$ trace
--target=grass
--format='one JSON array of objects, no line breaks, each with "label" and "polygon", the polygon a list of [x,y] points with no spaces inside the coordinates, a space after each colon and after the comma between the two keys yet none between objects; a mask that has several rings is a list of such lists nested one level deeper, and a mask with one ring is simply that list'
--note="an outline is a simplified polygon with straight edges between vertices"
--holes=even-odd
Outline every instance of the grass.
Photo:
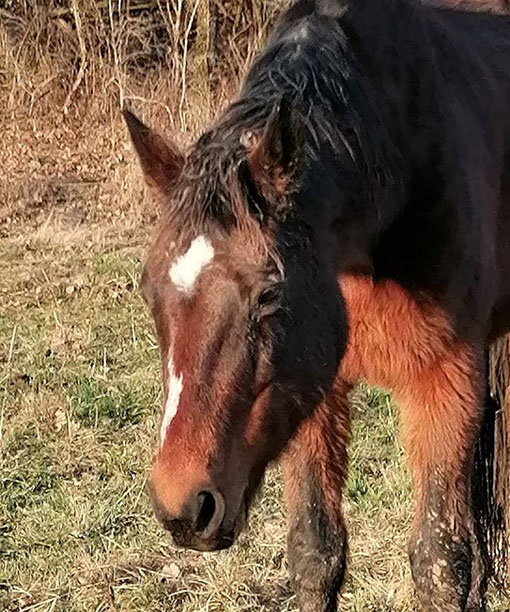
[{"label": "grass", "polygon": [[[113,170],[123,192],[132,194],[119,215],[104,191],[98,203],[86,192],[78,198],[78,207],[89,211],[76,222],[74,203],[63,202],[56,213],[51,199],[38,209],[38,217],[23,217],[0,238],[0,610],[11,612],[156,612],[247,611],[282,612],[296,610],[296,601],[289,587],[285,551],[286,530],[279,469],[271,467],[246,533],[231,551],[203,555],[175,550],[154,520],[147,495],[146,479],[156,441],[161,401],[159,359],[154,331],[138,291],[139,270],[150,235],[152,208],[145,214],[140,204],[140,185],[130,174],[138,171],[131,157],[129,163]],[[412,512],[412,492],[402,449],[398,441],[396,412],[390,397],[382,391],[360,388],[353,399],[354,427],[345,506],[350,535],[350,570],[342,597],[342,611],[410,612],[417,609],[405,550]],[[509,604],[494,603],[492,610],[509,610]]]}]

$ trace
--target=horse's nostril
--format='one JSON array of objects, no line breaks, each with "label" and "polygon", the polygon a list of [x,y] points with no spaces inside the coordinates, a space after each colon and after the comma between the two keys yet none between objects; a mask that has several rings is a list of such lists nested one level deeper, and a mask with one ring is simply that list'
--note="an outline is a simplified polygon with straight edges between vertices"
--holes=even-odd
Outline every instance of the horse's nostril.
[{"label": "horse's nostril", "polygon": [[195,528],[196,532],[207,538],[215,533],[220,526],[224,516],[225,505],[221,493],[204,490],[198,494],[197,516],[195,524]]},{"label": "horse's nostril", "polygon": [[216,504],[214,496],[209,491],[204,491],[198,494],[198,513],[196,523],[196,528],[197,532],[201,532],[205,531],[215,514]]}]

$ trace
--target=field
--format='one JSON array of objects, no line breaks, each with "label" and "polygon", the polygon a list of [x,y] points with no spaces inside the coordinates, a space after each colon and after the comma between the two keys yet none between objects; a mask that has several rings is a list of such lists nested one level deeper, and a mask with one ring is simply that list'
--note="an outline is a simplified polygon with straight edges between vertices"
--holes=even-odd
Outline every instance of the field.
[{"label": "field", "polygon": [[[131,10],[116,2],[69,0],[43,3],[0,1],[0,383],[0,611],[13,612],[223,612],[246,611],[284,612],[297,609],[288,581],[285,551],[286,530],[279,469],[272,465],[251,516],[249,527],[232,550],[204,555],[176,550],[156,523],[149,502],[145,483],[156,445],[161,403],[159,359],[153,327],[138,291],[140,269],[158,212],[144,190],[118,109],[125,99],[148,121],[187,143],[227,100],[273,17],[278,1],[237,0],[236,19],[219,25],[217,38],[228,42],[219,67],[210,65],[208,51],[214,43],[201,29],[219,3],[131,1]],[[410,612],[416,610],[405,545],[412,518],[412,488],[398,436],[398,417],[389,394],[360,386],[352,397],[354,423],[350,455],[351,467],[345,502],[350,538],[350,566],[340,609],[351,612]],[[510,604],[493,601],[491,610],[510,610]],[[160,52],[166,44],[172,53]]]}]

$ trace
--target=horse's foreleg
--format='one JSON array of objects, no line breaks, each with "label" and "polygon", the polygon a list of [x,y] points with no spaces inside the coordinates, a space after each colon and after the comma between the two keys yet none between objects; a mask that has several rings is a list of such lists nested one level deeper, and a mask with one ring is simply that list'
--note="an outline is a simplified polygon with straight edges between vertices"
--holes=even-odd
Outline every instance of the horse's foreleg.
[{"label": "horse's foreleg", "polygon": [[482,368],[469,350],[463,349],[439,361],[413,382],[401,401],[403,429],[416,487],[417,511],[409,549],[413,576],[423,608],[428,612],[482,612],[485,608],[485,570],[473,518],[471,496],[471,482],[474,452],[482,412]]},{"label": "horse's foreleg", "polygon": [[344,578],[346,562],[347,536],[341,508],[343,490],[347,469],[347,445],[349,433],[349,411],[346,397],[348,388],[341,386],[330,399],[322,404],[310,419],[304,422],[290,445],[283,462],[286,498],[289,511],[290,528],[288,542],[288,553],[292,581],[298,596],[301,612],[334,612],[337,608],[337,597]]}]

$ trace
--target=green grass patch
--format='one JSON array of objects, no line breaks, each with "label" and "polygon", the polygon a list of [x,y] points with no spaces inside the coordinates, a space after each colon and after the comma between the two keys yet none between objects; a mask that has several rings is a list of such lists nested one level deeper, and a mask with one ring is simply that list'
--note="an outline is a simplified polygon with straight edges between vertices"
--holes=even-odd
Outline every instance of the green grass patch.
[{"label": "green grass patch", "polygon": [[112,387],[106,383],[90,378],[83,378],[72,383],[67,390],[73,418],[82,425],[96,428],[103,425],[116,429],[136,425],[140,422],[147,413],[147,406],[152,406],[146,394],[142,390],[125,385]]}]

